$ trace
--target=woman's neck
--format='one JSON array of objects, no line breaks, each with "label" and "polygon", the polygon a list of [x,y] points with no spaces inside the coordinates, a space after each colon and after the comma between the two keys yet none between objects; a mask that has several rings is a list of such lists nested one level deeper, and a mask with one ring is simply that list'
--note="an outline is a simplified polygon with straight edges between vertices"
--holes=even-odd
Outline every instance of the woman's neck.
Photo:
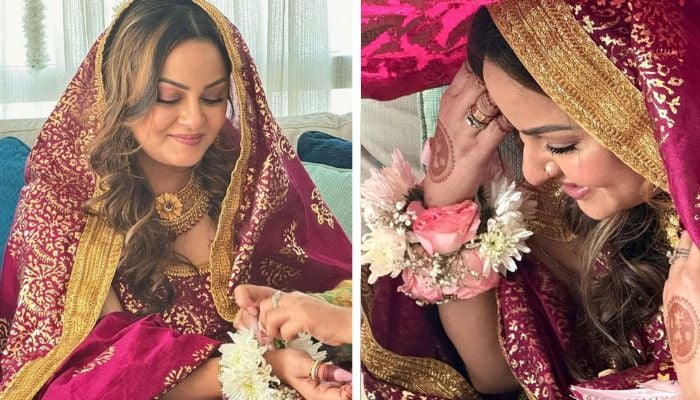
[{"label": "woman's neck", "polygon": [[557,279],[563,283],[568,289],[574,293],[576,292],[577,280],[581,270],[581,243],[577,239],[570,242],[562,242],[536,235],[528,241],[535,257],[548,268]]},{"label": "woman's neck", "polygon": [[171,193],[176,193],[183,189],[187,184],[192,174],[193,168],[175,167],[161,164],[151,159],[146,156],[138,157],[139,164],[152,190],[156,196],[166,192]]}]

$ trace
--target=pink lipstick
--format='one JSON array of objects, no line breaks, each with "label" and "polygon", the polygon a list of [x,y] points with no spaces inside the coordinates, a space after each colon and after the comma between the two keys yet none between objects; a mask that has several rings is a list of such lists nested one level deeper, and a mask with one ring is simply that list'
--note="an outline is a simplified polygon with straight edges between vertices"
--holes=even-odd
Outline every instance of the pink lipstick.
[{"label": "pink lipstick", "polygon": [[169,136],[178,142],[189,146],[195,146],[199,144],[202,140],[204,136],[203,134],[193,134],[191,135],[171,135]]},{"label": "pink lipstick", "polygon": [[579,200],[585,197],[590,191],[590,187],[581,187],[573,184],[567,183],[561,183],[562,188],[566,194],[576,200]]}]

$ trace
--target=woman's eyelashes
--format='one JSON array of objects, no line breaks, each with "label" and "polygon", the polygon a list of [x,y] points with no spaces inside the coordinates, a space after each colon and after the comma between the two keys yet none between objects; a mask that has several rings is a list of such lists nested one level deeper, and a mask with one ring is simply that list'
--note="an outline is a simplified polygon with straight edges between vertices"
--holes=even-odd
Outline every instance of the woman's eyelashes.
[{"label": "woman's eyelashes", "polygon": [[[215,98],[200,98],[200,100],[206,104],[211,105],[213,105],[218,104],[222,102],[226,99],[222,97],[219,97]],[[169,99],[158,97],[156,101],[159,103],[167,105],[174,105],[178,103],[182,100],[181,98],[171,99]]]},{"label": "woman's eyelashes", "polygon": [[569,153],[575,150],[576,150],[576,143],[573,144],[565,146],[559,146],[555,147],[548,144],[545,145],[545,149],[554,155],[559,155]]}]

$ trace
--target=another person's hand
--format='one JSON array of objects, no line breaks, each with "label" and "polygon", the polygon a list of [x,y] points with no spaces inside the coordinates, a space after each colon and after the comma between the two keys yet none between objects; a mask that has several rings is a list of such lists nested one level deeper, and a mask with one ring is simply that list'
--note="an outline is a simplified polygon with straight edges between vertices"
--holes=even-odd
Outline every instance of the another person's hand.
[{"label": "another person's hand", "polygon": [[328,363],[322,363],[318,366],[317,381],[311,378],[310,374],[314,362],[307,353],[300,350],[287,348],[269,351],[263,355],[272,368],[273,374],[279,378],[282,382],[292,387],[307,400],[352,400],[351,378],[348,372]]},{"label": "another person's hand", "polygon": [[[435,137],[430,140],[431,154],[426,177],[423,182],[425,201],[429,208],[454,204],[475,197],[479,186],[489,179],[490,171],[490,164],[494,158],[497,147],[512,128],[488,95],[482,82],[465,65],[457,74],[443,95],[441,100]],[[467,118],[471,113],[479,120],[487,123],[477,128],[468,124]]]},{"label": "another person's hand", "polygon": [[[250,285],[240,285],[233,291],[241,311],[256,315],[266,335],[291,340],[297,338],[300,333],[306,332],[324,344],[335,346],[352,342],[352,312],[350,307],[343,307],[334,305],[312,296],[300,292],[280,293],[279,297],[273,301],[273,296],[276,290],[266,287]],[[234,322],[236,326],[246,318],[239,312]]]},{"label": "another person's hand", "polygon": [[681,238],[665,285],[663,294],[665,325],[674,364],[684,398],[700,398],[700,376],[697,372],[700,368],[700,252],[688,233],[684,232]]}]

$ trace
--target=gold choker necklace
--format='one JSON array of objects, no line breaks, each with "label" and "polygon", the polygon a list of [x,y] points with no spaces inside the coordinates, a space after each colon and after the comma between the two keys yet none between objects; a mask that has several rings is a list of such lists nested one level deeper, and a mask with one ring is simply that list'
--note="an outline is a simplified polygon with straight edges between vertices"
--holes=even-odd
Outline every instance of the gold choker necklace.
[{"label": "gold choker necklace", "polygon": [[202,185],[201,180],[193,172],[186,186],[176,194],[166,192],[159,195],[155,198],[155,210],[158,216],[156,220],[164,227],[177,235],[181,234],[191,229],[203,216],[208,211],[210,207],[209,203],[210,195]]}]

